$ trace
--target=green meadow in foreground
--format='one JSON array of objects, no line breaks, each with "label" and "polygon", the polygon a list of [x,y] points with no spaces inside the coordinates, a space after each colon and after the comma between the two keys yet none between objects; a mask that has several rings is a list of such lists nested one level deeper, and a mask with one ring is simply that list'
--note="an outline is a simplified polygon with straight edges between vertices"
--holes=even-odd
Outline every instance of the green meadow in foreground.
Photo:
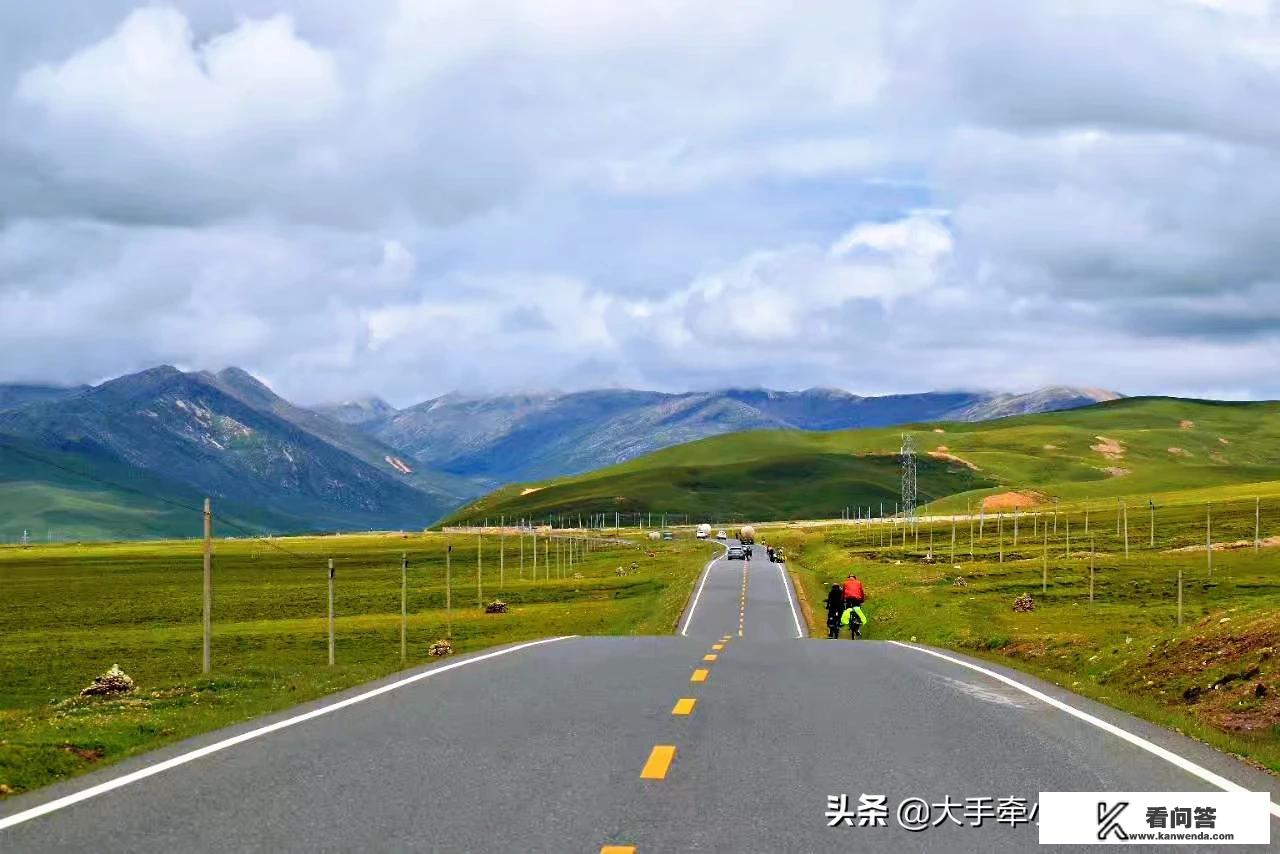
[{"label": "green meadow in foreground", "polygon": [[492,518],[543,518],[554,513],[664,512],[689,515],[692,521],[728,515],[754,520],[838,518],[845,507],[892,508],[899,495],[899,462],[896,456],[904,431],[913,434],[920,453],[920,495],[934,509],[947,513],[980,508],[983,501],[1009,491],[1030,491],[1023,501],[1127,499],[1132,503],[1184,491],[1269,483],[1261,491],[1280,491],[1280,403],[1219,403],[1166,398],[1130,398],[1080,409],[975,423],[944,423],[834,432],[758,431],[718,436],[662,450],[617,466],[554,481],[505,487],[453,514],[451,522]]},{"label": "green meadow in foreground", "polygon": [[[500,568],[498,535],[483,537],[481,591],[477,591],[477,537],[429,534],[348,536],[215,542],[212,673],[200,675],[201,563],[199,542],[171,541],[83,546],[0,547],[0,796],[25,791],[170,742],[356,685],[400,670],[400,558],[408,555],[408,667],[428,663],[428,646],[446,636],[445,546],[452,542],[452,638],[455,652],[561,634],[661,634],[671,632],[711,548],[689,540],[637,545],[597,540],[591,551],[575,546],[572,569],[563,540],[551,542],[551,578],[546,574],[546,537],[539,538],[538,577],[533,579],[532,537],[522,538],[506,536],[504,567]],[[138,683],[135,692],[112,699],[78,698],[79,691],[116,663]],[[327,558],[335,559],[336,667],[327,666]],[[479,603],[498,598],[510,605],[507,614],[485,614]]]},{"label": "green meadow in foreground", "polygon": [[[813,636],[826,637],[824,603],[829,584],[853,571],[868,585],[868,638],[910,640],[959,650],[1027,670],[1085,695],[1165,725],[1280,771],[1280,506],[1280,491],[1258,502],[1220,491],[1212,511],[1214,548],[1211,568],[1205,545],[1206,506],[1200,502],[1157,507],[1153,547],[1149,506],[1118,512],[1115,502],[1063,504],[1054,512],[1020,515],[1017,546],[1013,542],[1013,516],[974,518],[971,548],[969,519],[957,520],[954,559],[950,519],[921,524],[918,533],[890,524],[769,527],[761,534],[788,549],[789,567],[803,591]],[[1029,593],[1035,610],[1014,611],[1014,599]],[[1178,574],[1182,574],[1182,624],[1178,619]],[[1261,542],[1255,551],[1255,521],[1261,516]],[[1085,531],[1085,509],[1090,511],[1088,535]],[[1125,557],[1126,515],[1129,551]]]}]

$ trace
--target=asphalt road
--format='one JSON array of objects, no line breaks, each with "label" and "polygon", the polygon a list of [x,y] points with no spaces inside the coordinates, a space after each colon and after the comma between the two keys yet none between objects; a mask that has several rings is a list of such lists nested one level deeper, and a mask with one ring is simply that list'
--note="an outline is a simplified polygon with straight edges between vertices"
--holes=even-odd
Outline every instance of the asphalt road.
[{"label": "asphalt road", "polygon": [[[196,739],[0,806],[0,820],[120,780],[170,759],[182,763],[0,830],[0,851],[327,851],[374,850],[599,852],[607,845],[636,846],[638,851],[776,852],[851,849],[874,851],[1023,851],[1037,844],[1035,824],[973,826],[963,813],[968,798],[1021,798],[1034,805],[1040,790],[1208,791],[1216,788],[1174,764],[1002,682],[916,648],[869,641],[797,640],[798,617],[785,574],[757,548],[754,562],[712,562],[677,637],[570,638],[457,660],[449,670],[426,668],[376,684],[383,692],[327,712],[334,699]],[[1019,674],[1016,679],[1252,789],[1276,792],[1276,779],[1208,748]],[[884,795],[891,811],[885,827],[827,826],[828,797]],[[898,826],[892,811],[908,797],[960,803],[960,821],[913,833]],[[190,752],[238,737],[244,740],[191,759]],[[265,722],[280,728],[252,736]]]}]

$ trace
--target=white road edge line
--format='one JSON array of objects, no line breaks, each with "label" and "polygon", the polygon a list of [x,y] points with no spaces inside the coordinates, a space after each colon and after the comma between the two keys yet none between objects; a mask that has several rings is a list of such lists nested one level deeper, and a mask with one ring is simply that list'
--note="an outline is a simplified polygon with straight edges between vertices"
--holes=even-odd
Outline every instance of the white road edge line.
[{"label": "white road edge line", "polygon": [[103,794],[225,749],[336,711],[447,671],[537,646],[576,637],[569,635],[533,641],[433,668],[314,710],[249,731],[163,761],[7,817],[0,818],[0,830],[17,825]]},{"label": "white road edge line", "polygon": [[[890,644],[918,651],[986,675],[1134,745],[1225,791],[1232,792],[1246,792],[1250,790],[1187,759],[1108,722],[993,670],[921,646],[890,640]],[[1271,801],[1270,811],[1273,816],[1280,817],[1280,806]]]},{"label": "white road edge line", "polygon": [[797,633],[796,638],[801,640],[805,636],[801,627],[799,618],[793,598],[789,581],[781,563],[774,563],[779,571],[784,589],[786,593],[793,617]]},{"label": "white road edge line", "polygon": [[[695,594],[694,599],[685,618],[684,625],[681,630],[680,635],[687,637],[687,631],[700,598],[711,568],[714,563],[723,557],[723,555],[717,555],[710,560],[704,568],[702,579]],[[728,548],[722,546],[725,550],[724,554],[727,554]]]}]

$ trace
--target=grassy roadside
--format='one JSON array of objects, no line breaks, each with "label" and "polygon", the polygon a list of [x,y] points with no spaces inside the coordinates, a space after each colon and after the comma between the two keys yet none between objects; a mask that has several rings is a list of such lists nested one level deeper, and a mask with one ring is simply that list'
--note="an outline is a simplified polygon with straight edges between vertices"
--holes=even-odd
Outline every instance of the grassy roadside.
[{"label": "grassy roadside", "polygon": [[[183,541],[0,549],[0,797],[26,791],[177,740],[320,697],[400,670],[400,555],[408,554],[408,667],[429,663],[428,645],[446,636],[445,545],[452,542],[452,628],[455,653],[559,634],[669,634],[709,554],[706,545],[687,540],[643,544],[600,544],[596,550],[576,553],[571,571],[565,551],[551,548],[551,579],[546,578],[545,538],[540,541],[537,580],[532,580],[532,541],[526,536],[523,570],[517,537],[507,536],[502,570],[497,535],[483,538],[480,597],[477,593],[476,537],[431,534],[406,537],[380,535],[281,539],[276,549],[260,541],[218,541],[214,573],[213,671],[200,676],[201,573],[198,543]],[[115,662],[137,682],[136,690],[116,698],[79,698],[77,692]],[[335,558],[336,666],[327,667],[327,557]],[[484,614],[477,601],[507,601],[507,614]]]},{"label": "grassy roadside", "polygon": [[[814,606],[810,627],[813,636],[826,636],[822,604],[829,584],[855,571],[869,589],[867,638],[916,640],[1017,667],[1084,695],[1184,733],[1280,772],[1280,670],[1275,661],[1280,645],[1280,549],[1238,546],[1216,550],[1211,574],[1204,548],[1177,544],[1198,536],[1194,514],[1165,514],[1155,548],[1149,548],[1149,528],[1140,546],[1132,535],[1129,555],[1093,530],[1093,550],[1081,545],[1081,518],[1075,517],[1072,550],[1067,553],[1065,517],[1048,537],[1047,560],[1043,534],[1014,548],[1006,528],[1003,552],[991,527],[975,540],[973,560],[968,555],[967,526],[954,564],[950,562],[950,525],[933,525],[936,562],[928,559],[929,526],[921,526],[922,544],[886,544],[882,533],[869,526],[766,529],[765,537],[788,548],[789,568]],[[1250,503],[1221,508],[1222,538],[1236,540],[1247,528],[1251,542],[1253,507]],[[1013,599],[1029,592],[1036,606],[1032,612],[1014,612]],[[1183,573],[1183,625],[1177,623],[1177,571]],[[1093,566],[1093,601],[1089,597],[1091,562]]]}]

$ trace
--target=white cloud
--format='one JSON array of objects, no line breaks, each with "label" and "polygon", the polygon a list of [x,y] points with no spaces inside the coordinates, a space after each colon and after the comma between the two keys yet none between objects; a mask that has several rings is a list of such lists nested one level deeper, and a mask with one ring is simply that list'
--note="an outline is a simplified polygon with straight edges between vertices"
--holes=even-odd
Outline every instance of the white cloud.
[{"label": "white cloud", "polygon": [[610,5],[572,0],[376,0],[355,6],[294,0],[247,0],[236,13],[206,0],[147,6],[123,0],[60,0],[0,8],[0,379],[90,379],[163,361],[206,367],[235,362],[270,377],[283,391],[309,400],[378,391],[403,403],[453,388],[838,384],[865,391],[964,385],[1015,387],[1051,382],[1280,396],[1268,366],[1280,355],[1280,161],[1280,25],[1270,5],[1244,0],[1092,0],[1062,5],[999,0],[792,4],[777,0],[721,5],[679,0]]},{"label": "white cloud", "polygon": [[17,100],[46,114],[52,122],[78,126],[84,131],[129,134],[151,146],[196,145],[241,139],[290,127],[305,127],[333,113],[340,100],[340,85],[332,56],[298,38],[292,20],[286,15],[242,20],[234,29],[197,44],[187,19],[173,8],[150,6],[133,11],[109,37],[60,62],[43,64],[26,72],[17,82]]}]

